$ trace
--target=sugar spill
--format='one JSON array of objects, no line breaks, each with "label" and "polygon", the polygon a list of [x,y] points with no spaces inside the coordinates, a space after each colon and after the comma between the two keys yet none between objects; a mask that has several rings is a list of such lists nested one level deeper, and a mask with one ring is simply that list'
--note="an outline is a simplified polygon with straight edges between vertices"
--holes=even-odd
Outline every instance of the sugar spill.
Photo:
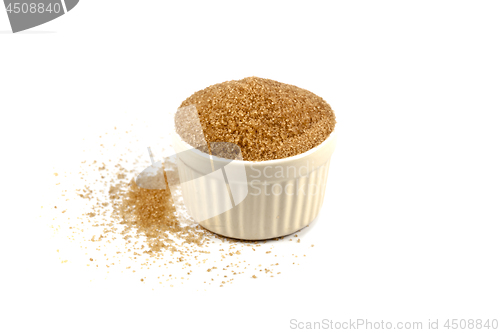
[{"label": "sugar spill", "polygon": [[[113,276],[117,280],[119,274],[132,275],[132,280],[154,288],[187,286],[199,290],[215,287],[226,287],[244,279],[271,279],[284,278],[283,274],[300,268],[300,262],[312,254],[312,245],[301,241],[297,234],[265,241],[245,241],[226,238],[212,233],[191,220],[181,219],[172,204],[172,195],[168,190],[149,190],[138,187],[134,178],[150,163],[146,153],[138,158],[135,151],[125,146],[136,139],[133,128],[132,125],[126,130],[117,129],[103,136],[102,143],[86,149],[91,158],[80,162],[77,170],[54,169],[54,187],[60,190],[60,197],[42,209],[45,216],[51,218],[50,224],[54,238],[65,238],[68,242],[57,248],[57,255],[62,264],[84,265],[90,272],[93,281]],[[110,151],[121,151],[115,159],[108,159]],[[79,255],[75,257],[75,246]],[[93,153],[88,152],[93,148]]]}]

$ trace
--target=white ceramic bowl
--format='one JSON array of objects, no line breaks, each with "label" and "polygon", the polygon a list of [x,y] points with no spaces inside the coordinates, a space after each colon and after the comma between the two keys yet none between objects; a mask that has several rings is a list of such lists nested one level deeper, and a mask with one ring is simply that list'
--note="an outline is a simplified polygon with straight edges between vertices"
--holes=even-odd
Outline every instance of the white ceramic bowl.
[{"label": "white ceramic bowl", "polygon": [[256,162],[236,160],[232,161],[211,156],[194,149],[176,134],[173,135],[173,146],[179,158],[178,168],[184,202],[189,214],[205,228],[213,232],[227,237],[250,240],[268,239],[288,235],[306,226],[315,219],[319,212],[323,202],[331,156],[336,146],[336,132],[334,131],[326,140],[316,147],[304,153],[284,159]]}]

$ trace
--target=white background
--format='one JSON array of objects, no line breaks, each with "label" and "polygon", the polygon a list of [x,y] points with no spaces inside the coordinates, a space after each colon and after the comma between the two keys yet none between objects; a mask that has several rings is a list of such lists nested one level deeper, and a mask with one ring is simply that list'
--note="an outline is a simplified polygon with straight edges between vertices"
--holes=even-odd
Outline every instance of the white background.
[{"label": "white background", "polygon": [[[65,16],[24,33],[12,35],[6,13],[0,9],[0,91],[2,167],[1,298],[1,324],[3,332],[26,331],[62,332],[154,329],[161,332],[200,331],[229,332],[290,331],[290,319],[305,321],[364,319],[375,321],[417,321],[480,318],[500,318],[499,215],[500,29],[500,3],[496,1],[439,1],[215,2],[84,0]],[[81,161],[82,139],[95,137],[119,124],[154,122],[163,111],[177,108],[184,98],[207,85],[248,76],[265,77],[305,88],[328,100],[337,115],[338,144],[331,165],[327,195],[320,217],[303,239],[316,245],[314,254],[279,279],[246,280],[227,287],[204,291],[186,287],[153,289],[134,283],[92,283],[59,262],[39,218],[41,205],[54,187],[53,169],[70,170]]]}]

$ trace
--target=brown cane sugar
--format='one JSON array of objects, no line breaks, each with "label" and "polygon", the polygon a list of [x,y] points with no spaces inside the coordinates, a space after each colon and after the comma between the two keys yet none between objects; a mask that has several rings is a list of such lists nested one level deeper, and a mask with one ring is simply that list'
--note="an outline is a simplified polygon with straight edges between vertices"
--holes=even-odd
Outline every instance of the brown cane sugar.
[{"label": "brown cane sugar", "polygon": [[[241,80],[228,81],[210,86],[195,93],[182,102],[181,107],[195,106],[206,142],[226,142],[235,144],[240,147],[243,159],[249,161],[260,161],[280,159],[304,153],[322,143],[333,131],[336,123],[335,115],[329,104],[320,97],[306,90],[295,86],[257,77],[249,77]],[[193,143],[192,123],[176,121],[176,129],[182,139],[193,145],[199,145],[199,140]]]}]

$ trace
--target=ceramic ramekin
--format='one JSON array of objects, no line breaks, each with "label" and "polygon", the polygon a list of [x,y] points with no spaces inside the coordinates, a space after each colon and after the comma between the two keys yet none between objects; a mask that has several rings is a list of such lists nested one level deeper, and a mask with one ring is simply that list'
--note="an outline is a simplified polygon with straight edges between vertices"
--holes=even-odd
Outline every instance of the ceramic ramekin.
[{"label": "ceramic ramekin", "polygon": [[259,240],[279,237],[293,233],[308,225],[318,215],[323,202],[331,157],[336,145],[336,132],[334,131],[326,140],[316,147],[302,154],[283,159],[256,162],[237,160],[232,161],[211,156],[195,149],[181,139],[178,134],[173,134],[173,147],[177,154],[179,162],[178,166],[183,198],[188,212],[200,225],[214,233],[233,238],[249,240]]}]

